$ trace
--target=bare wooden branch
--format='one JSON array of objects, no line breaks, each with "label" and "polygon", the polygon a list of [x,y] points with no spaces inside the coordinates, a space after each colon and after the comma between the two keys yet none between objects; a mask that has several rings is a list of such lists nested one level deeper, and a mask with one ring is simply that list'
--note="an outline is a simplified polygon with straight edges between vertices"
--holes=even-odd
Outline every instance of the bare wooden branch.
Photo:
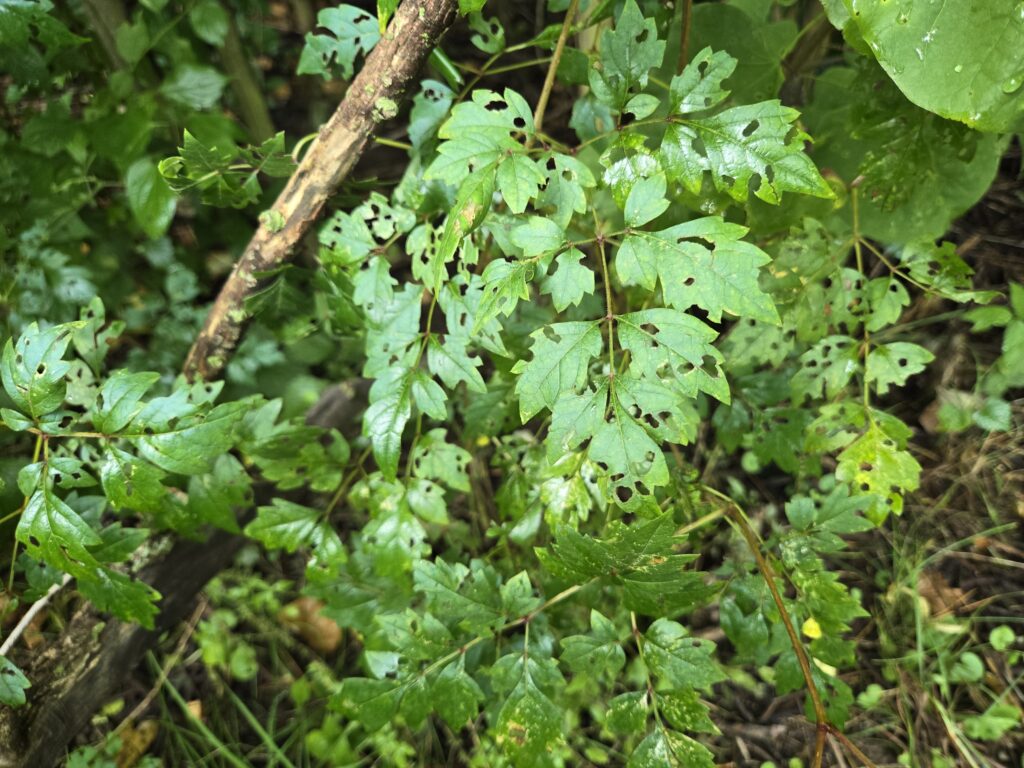
[{"label": "bare wooden branch", "polygon": [[221,373],[237,345],[248,318],[244,300],[261,287],[258,274],[275,269],[290,259],[296,246],[317,219],[325,203],[357,161],[379,124],[396,114],[398,103],[438,41],[457,17],[457,0],[408,0],[401,4],[385,33],[350,86],[343,101],[323,128],[272,208],[280,215],[274,228],[260,225],[220,292],[186,360],[184,371],[189,378],[216,379]]}]

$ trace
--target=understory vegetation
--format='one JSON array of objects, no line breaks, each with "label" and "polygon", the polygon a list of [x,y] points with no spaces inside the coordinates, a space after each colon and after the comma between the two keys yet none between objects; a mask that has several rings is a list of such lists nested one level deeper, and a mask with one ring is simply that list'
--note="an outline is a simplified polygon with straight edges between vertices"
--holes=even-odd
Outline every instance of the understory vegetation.
[{"label": "understory vegetation", "polygon": [[1024,193],[1018,132],[1024,125],[1024,3],[962,0],[546,0],[383,0],[336,5],[318,0],[0,0],[0,765],[40,766],[43,753],[77,768],[152,766],[779,766],[1023,767],[1024,581]]}]

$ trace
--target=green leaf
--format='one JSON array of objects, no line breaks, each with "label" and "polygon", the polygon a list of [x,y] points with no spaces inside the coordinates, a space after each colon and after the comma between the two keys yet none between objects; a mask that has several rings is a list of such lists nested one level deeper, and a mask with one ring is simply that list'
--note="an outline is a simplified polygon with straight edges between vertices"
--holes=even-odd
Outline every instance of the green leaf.
[{"label": "green leaf", "polygon": [[534,661],[519,653],[515,658],[514,666],[519,672],[518,682],[506,697],[495,722],[495,740],[511,758],[515,766],[535,766],[544,765],[551,750],[564,740],[562,729],[563,712],[538,686],[534,679]]},{"label": "green leaf", "polygon": [[934,355],[926,349],[916,344],[900,342],[875,346],[869,353],[866,365],[866,382],[875,384],[878,394],[883,395],[887,393],[891,385],[902,386],[909,377],[924,370],[927,364],[934,360]]},{"label": "green leaf", "polygon": [[901,514],[903,507],[903,493],[918,489],[921,467],[909,452],[899,448],[896,441],[876,425],[872,425],[866,432],[839,455],[836,475],[839,480],[848,484],[854,493],[867,496],[870,500],[866,513],[868,518],[879,525],[890,513]]},{"label": "green leaf", "polygon": [[707,217],[683,223],[658,232],[634,231],[625,238],[615,260],[616,271],[625,285],[638,285],[650,291],[660,282],[666,304],[685,311],[695,304],[708,312],[710,319],[718,322],[723,312],[778,324],[778,315],[771,300],[758,286],[759,268],[770,261],[769,256],[755,246],[740,239],[747,231],[744,227],[724,222],[720,217]]},{"label": "green leaf", "polygon": [[417,477],[435,480],[443,483],[454,490],[465,492],[471,492],[467,468],[472,458],[469,452],[459,446],[446,442],[446,431],[442,428],[431,430],[421,437],[417,443],[412,455],[413,474]]},{"label": "green leaf", "polygon": [[477,559],[472,561],[468,568],[461,563],[449,564],[438,557],[435,561],[419,560],[414,563],[413,576],[416,590],[426,595],[428,605],[437,615],[457,618],[459,625],[472,632],[483,632],[493,629],[504,622],[504,614],[497,573]]},{"label": "green leaf", "polygon": [[513,214],[521,214],[525,211],[530,201],[538,196],[540,185],[544,183],[546,178],[533,159],[521,154],[512,154],[501,161],[497,169],[495,185]]},{"label": "green leaf", "polygon": [[851,16],[847,26],[856,27],[883,68],[909,100],[925,109],[985,131],[1000,132],[1019,130],[1024,102],[1024,76],[1019,55],[1022,18],[1018,5],[1011,3],[982,4],[958,3],[908,7],[879,0],[854,1],[844,0]]},{"label": "green leaf", "polygon": [[833,193],[804,151],[804,142],[810,140],[806,133],[792,127],[800,113],[776,101],[769,101],[758,104],[733,107],[712,116],[691,118],[671,123],[659,149],[668,179],[678,181],[695,196],[700,193],[705,173],[709,173],[715,188],[739,202],[746,202],[750,188],[758,198],[772,204],[779,204],[785,191],[825,198],[833,197]]},{"label": "green leaf", "polygon": [[112,446],[105,452],[103,462],[100,466],[100,478],[104,493],[114,510],[127,509],[158,515],[173,510],[168,487],[161,483],[167,474],[152,464],[141,460],[129,453]]},{"label": "green leaf", "polygon": [[707,706],[700,699],[696,692],[691,689],[687,688],[658,694],[659,710],[674,728],[687,731],[714,734],[718,734],[719,730],[709,716]]},{"label": "green leaf", "polygon": [[666,44],[658,38],[657,27],[654,19],[645,19],[635,0],[627,0],[612,30],[607,30],[602,34],[599,47],[601,68],[590,69],[590,85],[599,100],[621,112],[633,92],[646,87],[650,70],[661,66]]},{"label": "green leaf", "polygon": [[228,13],[217,0],[201,0],[189,10],[189,22],[197,36],[205,42],[218,47],[222,45],[229,29],[230,21]]},{"label": "green leaf", "polygon": [[464,339],[448,335],[442,344],[436,337],[431,336],[427,348],[427,359],[430,370],[450,389],[454,389],[461,382],[465,382],[469,391],[486,392],[486,386],[480,373],[477,369],[484,364],[479,356],[471,356],[467,350]]},{"label": "green leaf", "polygon": [[392,721],[397,711],[405,690],[398,682],[388,679],[381,680],[357,677],[346,677],[340,691],[331,699],[331,706],[345,713],[355,716],[370,731],[380,729]]},{"label": "green leaf", "polygon": [[466,177],[460,186],[452,209],[446,219],[445,226],[437,252],[432,258],[430,272],[431,280],[428,285],[435,293],[439,291],[442,283],[446,277],[445,265],[454,257],[456,251],[466,236],[479,227],[490,210],[495,181],[495,166],[490,164]]},{"label": "green leaf", "polygon": [[980,715],[968,717],[963,720],[964,731],[970,738],[985,741],[997,741],[1003,738],[1006,733],[1017,726],[1021,720],[1021,710],[1015,705],[996,701]]},{"label": "green leaf", "polygon": [[485,701],[485,695],[479,685],[465,670],[465,656],[461,654],[457,661],[452,662],[442,669],[432,687],[433,700],[438,713],[452,729],[459,730],[477,716],[480,702]]},{"label": "green leaf", "polygon": [[40,330],[35,323],[30,323],[18,338],[17,344],[8,339],[0,359],[0,376],[5,390],[16,408],[35,420],[59,408],[64,402],[67,388],[65,377],[72,365],[63,359],[76,324],[57,325]]},{"label": "green leaf", "polygon": [[534,343],[531,349],[533,356],[531,361],[518,361],[512,370],[519,375],[515,390],[520,402],[520,415],[524,423],[545,408],[551,409],[563,394],[576,392],[587,382],[590,360],[600,354],[602,347],[602,339],[599,321],[557,323],[540,329],[531,334]]},{"label": "green leaf", "polygon": [[143,372],[138,374],[122,370],[116,370],[109,376],[100,389],[92,415],[93,424],[98,431],[108,434],[115,434],[125,429],[142,409],[141,399],[160,377],[158,373]]},{"label": "green leaf", "polygon": [[715,765],[714,756],[706,747],[689,737],[664,728],[659,725],[634,750],[627,763],[627,768],[711,768]]},{"label": "green leaf", "polygon": [[516,246],[522,249],[524,257],[534,257],[560,248],[565,243],[565,233],[557,223],[548,218],[537,216],[530,216],[521,224],[513,229],[510,238],[511,242]]},{"label": "green leaf", "polygon": [[545,279],[541,292],[550,294],[556,311],[562,312],[571,305],[578,305],[585,295],[593,294],[595,287],[594,271],[580,264],[585,255],[576,248],[571,248],[555,257],[556,271]]},{"label": "green leaf", "polygon": [[644,658],[652,673],[674,688],[706,688],[724,677],[711,657],[716,646],[712,642],[693,638],[680,623],[661,617],[652,624],[644,634]]},{"label": "green leaf", "polygon": [[625,664],[625,654],[618,640],[618,634],[613,623],[596,610],[592,610],[590,615],[591,631],[588,635],[574,635],[563,638],[561,642],[563,650],[560,659],[576,674],[593,678],[605,673],[613,675],[621,671]]},{"label": "green leaf", "polygon": [[25,544],[27,551],[57,568],[79,575],[88,575],[92,572],[88,566],[95,565],[95,560],[86,547],[103,543],[96,532],[65,502],[44,486],[30,497],[19,520],[16,532],[17,539]]},{"label": "green leaf", "polygon": [[0,704],[10,707],[22,707],[26,702],[25,690],[32,686],[28,679],[18,667],[5,657],[0,656]]},{"label": "green leaf", "polygon": [[628,735],[638,733],[645,727],[650,706],[649,693],[637,691],[620,694],[609,701],[607,713],[606,724],[612,732],[621,735]]},{"label": "green leaf", "polygon": [[212,472],[190,478],[188,488],[188,508],[200,522],[212,524],[224,530],[235,533],[239,531],[235,513],[249,506],[252,500],[251,477],[240,462],[232,454],[224,454],[216,459]]},{"label": "green leaf", "polygon": [[667,184],[664,174],[658,173],[650,177],[637,180],[628,193],[624,207],[624,219],[627,227],[639,227],[657,218],[668,208],[669,202],[665,197]]},{"label": "green leaf", "polygon": [[330,34],[307,34],[296,72],[300,74],[319,74],[328,80],[336,69],[344,80],[351,80],[354,73],[354,65],[357,55],[368,53],[376,45],[381,33],[380,24],[372,15],[357,7],[343,4],[337,7],[322,9],[317,16],[317,27],[326,29]]},{"label": "green leaf", "polygon": [[557,526],[555,539],[548,549],[537,553],[547,569],[578,584],[596,578],[606,578],[622,586],[626,607],[653,617],[693,608],[713,591],[704,585],[702,575],[688,568],[695,556],[678,554],[674,551],[676,526],[670,513],[651,520],[620,527],[613,536],[603,540],[586,536],[567,526]]},{"label": "green leaf", "polygon": [[857,343],[851,337],[835,335],[827,337],[821,340],[799,358],[800,368],[790,381],[795,403],[800,404],[806,397],[831,399],[841,392],[859,368],[859,352]]},{"label": "green leaf", "polygon": [[371,390],[371,404],[364,414],[363,433],[370,438],[376,460],[386,478],[392,479],[396,477],[401,451],[403,431],[411,415],[411,377],[402,371],[396,371],[397,375],[378,379]]},{"label": "green leaf", "polygon": [[245,534],[260,541],[269,548],[281,548],[290,553],[302,546],[311,546],[328,554],[340,551],[342,546],[337,534],[325,519],[321,510],[311,508],[280,498],[274,498],[271,505],[258,508],[256,518],[245,527]]},{"label": "green leaf", "polygon": [[[187,416],[173,425],[162,429],[160,425],[141,424],[147,431],[137,439],[137,448],[142,457],[168,472],[186,474],[201,474],[210,470],[215,459],[230,448],[235,442],[235,427],[251,407],[251,402],[235,401],[216,406],[207,413]],[[145,411],[136,417],[135,425],[139,426]],[[150,428],[155,433],[149,434]]]},{"label": "green leaf", "polygon": [[618,340],[624,350],[630,353],[630,370],[637,377],[665,383],[686,397],[695,397],[702,390],[727,404],[729,400],[729,389],[721,368],[722,354],[710,344],[718,334],[695,317],[673,309],[655,308],[617,316]]},{"label": "green leaf", "polygon": [[724,52],[704,48],[692,58],[681,74],[674,76],[670,84],[670,113],[685,115],[712,108],[720,104],[729,96],[730,92],[722,87],[722,82],[732,74],[737,64],[736,59]]},{"label": "green leaf", "polygon": [[160,86],[160,93],[168,99],[182,106],[197,110],[208,109],[216,105],[227,82],[227,78],[213,68],[194,64],[179,64]]}]

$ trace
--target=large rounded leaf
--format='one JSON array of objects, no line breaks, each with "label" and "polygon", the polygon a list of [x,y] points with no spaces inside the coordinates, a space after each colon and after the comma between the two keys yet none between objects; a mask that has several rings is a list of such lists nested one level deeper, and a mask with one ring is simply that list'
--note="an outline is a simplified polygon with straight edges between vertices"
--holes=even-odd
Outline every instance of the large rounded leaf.
[{"label": "large rounded leaf", "polygon": [[997,132],[1020,130],[1024,124],[1024,3],[1005,0],[844,0],[851,20],[870,47],[879,62],[909,100],[925,109],[982,130]]}]

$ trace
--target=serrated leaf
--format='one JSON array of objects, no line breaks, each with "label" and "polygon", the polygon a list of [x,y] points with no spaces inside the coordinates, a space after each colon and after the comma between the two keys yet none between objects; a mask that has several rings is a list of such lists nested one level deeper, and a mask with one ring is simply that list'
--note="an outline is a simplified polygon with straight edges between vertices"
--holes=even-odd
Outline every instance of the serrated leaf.
[{"label": "serrated leaf", "polygon": [[432,257],[430,265],[430,273],[431,281],[428,286],[436,293],[439,289],[446,276],[445,266],[454,256],[463,239],[480,226],[489,211],[495,183],[495,166],[491,164],[484,167],[465,178],[460,185],[453,207],[446,219],[445,226],[437,251]]},{"label": "serrated leaf", "polygon": [[660,281],[666,304],[684,311],[694,304],[707,311],[710,319],[717,322],[724,312],[772,323],[779,323],[778,315],[770,298],[758,285],[759,268],[770,261],[769,256],[755,246],[740,239],[747,231],[744,227],[724,222],[720,217],[707,217],[680,224],[658,232],[634,231],[625,238],[615,260],[616,272],[626,285],[637,285],[652,291]]},{"label": "serrated leaf", "polygon": [[391,722],[399,707],[405,688],[396,681],[388,679],[382,680],[357,677],[346,677],[340,691],[331,699],[331,706],[355,717],[370,730],[378,730]]},{"label": "serrated leaf", "polygon": [[305,46],[301,54],[296,74],[318,74],[328,78],[332,75],[332,71],[336,66],[344,80],[350,80],[353,76],[355,59],[360,54],[367,54],[380,38],[380,26],[374,17],[362,9],[349,5],[339,5],[338,7],[322,9],[317,16],[317,27],[328,30],[330,34],[307,34]]},{"label": "serrated leaf", "polygon": [[538,686],[534,680],[532,672],[532,660],[520,655],[515,660],[521,671],[518,682],[505,699],[495,724],[495,740],[510,757],[515,766],[533,766],[543,764],[551,750],[564,739],[562,731],[562,712]]},{"label": "serrated leaf", "polygon": [[468,354],[464,338],[448,335],[443,342],[432,336],[427,344],[427,360],[430,370],[450,389],[455,389],[460,382],[465,382],[469,391],[486,392],[486,386],[478,369],[483,365],[483,360],[478,356]]},{"label": "serrated leaf", "polygon": [[[403,431],[411,415],[411,377],[401,370],[387,379],[378,379],[371,390],[371,404],[364,413],[363,432],[370,439],[376,461],[385,477],[393,480],[396,476],[400,457]],[[378,393],[374,393],[374,388],[378,389]]]},{"label": "serrated leaf", "polygon": [[537,197],[540,185],[545,182],[545,177],[533,159],[521,154],[513,154],[500,161],[495,178],[495,187],[501,194],[511,212],[515,214],[522,214],[531,200]]},{"label": "serrated leaf", "polygon": [[727,404],[729,400],[729,389],[721,368],[723,357],[711,344],[718,334],[695,317],[672,309],[655,308],[617,316],[617,336],[622,348],[630,353],[630,370],[639,378],[644,377],[665,383],[686,397],[695,397],[702,390]]},{"label": "serrated leaf", "polygon": [[130,166],[125,175],[125,191],[130,209],[140,227],[152,239],[162,236],[167,230],[175,214],[177,199],[153,161],[148,158],[141,158]]},{"label": "serrated leaf", "polygon": [[74,324],[57,325],[40,330],[35,323],[30,323],[18,338],[17,343],[7,340],[0,362],[0,379],[8,396],[19,410],[35,419],[54,411],[63,404],[67,388],[65,378],[71,367],[63,358],[71,339]]},{"label": "serrated leaf", "polygon": [[692,58],[681,74],[674,76],[670,84],[670,112],[674,114],[686,115],[715,107],[725,100],[731,92],[722,88],[722,82],[732,74],[736,67],[737,60],[725,52],[704,48]]},{"label": "serrated leaf", "polygon": [[634,750],[627,763],[627,768],[713,768],[715,763],[713,754],[704,746],[690,737],[669,730],[659,725]]},{"label": "serrated leaf", "polygon": [[503,622],[504,616],[497,573],[476,559],[467,567],[461,563],[449,564],[439,558],[433,561],[421,560],[414,563],[413,574],[416,590],[426,595],[427,603],[437,615],[450,616],[458,619],[458,623],[469,631],[481,632],[495,628]]},{"label": "serrated leaf", "polygon": [[560,658],[575,674],[593,677],[606,673],[614,675],[625,666],[625,654],[618,640],[618,634],[613,623],[596,610],[592,610],[590,615],[591,631],[588,635],[572,635],[562,639],[562,653]]},{"label": "serrated leaf", "polygon": [[439,481],[456,491],[470,492],[470,486],[467,468],[472,458],[468,451],[456,445],[446,442],[446,431],[442,428],[430,431],[421,437],[417,443],[412,456],[413,474],[418,477],[428,478]]},{"label": "serrated leaf", "polygon": [[606,578],[622,586],[626,607],[648,615],[661,615],[691,608],[709,595],[711,590],[704,586],[702,575],[688,568],[695,556],[677,554],[673,549],[675,525],[670,515],[663,515],[655,519],[620,528],[614,536],[602,540],[586,536],[567,526],[557,526],[555,541],[539,554],[546,568],[577,583],[583,583],[594,578]]},{"label": "serrated leaf", "polygon": [[106,379],[100,389],[92,415],[93,424],[98,431],[108,434],[115,434],[125,429],[142,409],[141,399],[160,377],[159,373],[151,372],[132,373],[124,370],[116,370]]},{"label": "serrated leaf", "polygon": [[711,657],[715,648],[714,643],[691,637],[684,626],[670,619],[660,618],[652,624],[644,634],[644,658],[652,673],[674,688],[705,688],[724,677]]},{"label": "serrated leaf", "polygon": [[465,655],[460,655],[459,659],[447,665],[439,674],[432,687],[433,697],[437,711],[452,729],[459,730],[477,715],[480,702],[484,701],[485,695],[477,682],[465,672]]},{"label": "serrated leaf", "polygon": [[849,337],[836,335],[824,338],[799,358],[800,367],[790,382],[795,402],[799,404],[807,397],[817,398],[824,397],[830,399],[840,393],[859,368],[859,352],[857,343]]},{"label": "serrated leaf", "polygon": [[555,257],[556,271],[544,280],[542,291],[551,295],[553,304],[557,312],[562,312],[571,305],[578,305],[585,295],[593,294],[595,287],[594,271],[580,264],[585,255],[576,248],[571,248]]},{"label": "serrated leaf", "polygon": [[512,371],[520,375],[515,390],[519,398],[521,419],[525,422],[545,408],[550,409],[563,394],[572,393],[581,388],[586,381],[590,360],[600,353],[603,345],[599,321],[558,323],[543,327],[530,335],[534,339],[531,361],[518,361]]},{"label": "serrated leaf", "polygon": [[592,69],[590,73],[590,85],[599,100],[617,110],[622,110],[633,91],[641,90],[647,85],[649,71],[660,66],[665,52],[665,43],[658,38],[657,27],[654,19],[645,19],[635,0],[627,0],[612,30],[607,30],[602,34],[600,42],[600,69]]},{"label": "serrated leaf", "polygon": [[260,541],[269,548],[282,548],[289,552],[293,552],[301,546],[309,546],[321,551],[320,554],[329,555],[340,550],[342,546],[337,534],[324,518],[322,510],[314,509],[280,498],[274,498],[271,505],[258,508],[256,518],[245,527],[245,534]]},{"label": "serrated leaf", "polygon": [[[250,408],[250,402],[236,401],[218,405],[207,413],[184,417],[173,426],[152,434],[145,433],[138,438],[137,447],[141,456],[161,468],[170,472],[185,474],[199,474],[209,471],[216,457],[228,450],[235,442],[235,427]],[[136,416],[136,426],[139,426],[140,417]]]},{"label": "serrated leaf", "polygon": [[836,475],[839,480],[849,484],[854,494],[870,497],[866,516],[877,524],[882,523],[890,511],[899,516],[903,508],[903,493],[918,489],[921,467],[909,452],[900,448],[896,440],[873,423],[865,433],[839,455]]},{"label": "serrated leaf", "polygon": [[923,371],[928,363],[934,361],[934,355],[926,349],[916,344],[901,342],[880,345],[871,349],[866,364],[866,383],[875,384],[878,394],[885,395],[892,385],[902,386],[909,377]]}]

